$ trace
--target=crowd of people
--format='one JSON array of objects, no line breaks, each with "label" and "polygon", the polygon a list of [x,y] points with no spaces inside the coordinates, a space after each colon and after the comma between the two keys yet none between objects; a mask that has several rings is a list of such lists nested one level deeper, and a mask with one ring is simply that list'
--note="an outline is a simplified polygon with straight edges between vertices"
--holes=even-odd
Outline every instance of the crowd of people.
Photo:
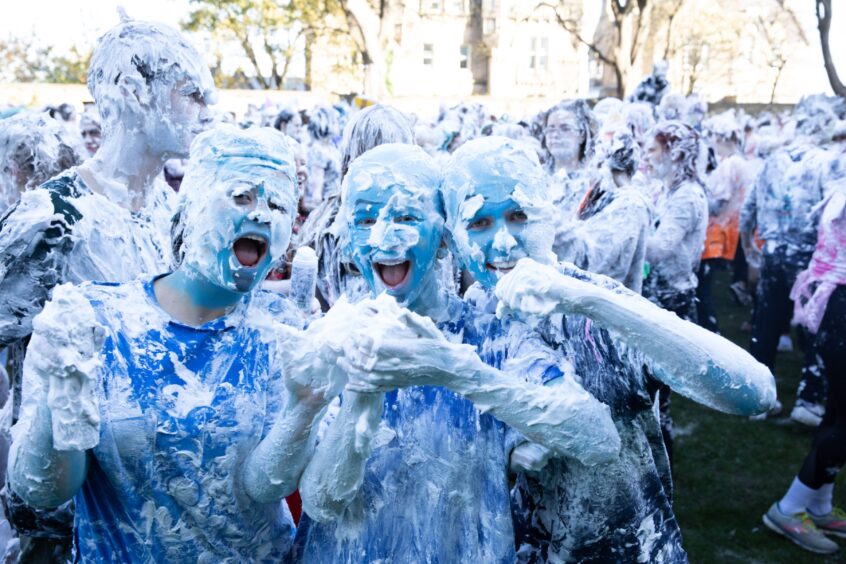
[{"label": "crowd of people", "polygon": [[[250,107],[242,118],[213,111],[217,92],[204,60],[182,34],[163,24],[125,20],[97,41],[87,79],[93,102],[77,118],[74,107],[0,109],[0,337],[6,370],[0,383],[0,464],[5,480],[0,536],[8,559],[95,562],[687,562],[681,531],[673,511],[671,393],[731,415],[760,418],[780,412],[773,373],[777,351],[789,345],[792,322],[806,360],[791,419],[816,428],[813,444],[785,496],[766,511],[764,524],[809,551],[832,554],[846,533],[846,513],[832,505],[834,483],[846,454],[846,100],[819,95],[806,97],[791,110],[750,115],[738,108],[711,114],[700,98],[671,93],[661,64],[628,99],[565,100],[534,116],[496,116],[477,103],[443,108],[433,120],[378,103],[361,108],[342,101],[312,108]],[[718,271],[731,270],[733,297],[751,311],[749,352],[721,337],[712,288]]]}]

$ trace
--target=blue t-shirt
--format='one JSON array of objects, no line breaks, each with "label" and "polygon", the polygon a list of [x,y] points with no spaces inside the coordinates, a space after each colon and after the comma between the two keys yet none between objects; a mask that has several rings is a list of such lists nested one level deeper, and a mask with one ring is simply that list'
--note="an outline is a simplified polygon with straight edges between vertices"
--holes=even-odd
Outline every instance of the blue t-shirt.
[{"label": "blue t-shirt", "polygon": [[[251,302],[242,302],[231,314],[197,328],[175,322],[157,305],[150,281],[119,285],[87,284],[81,287],[106,329],[103,367],[99,374],[100,442],[89,454],[89,472],[76,498],[75,539],[76,559],[83,562],[277,562],[287,555],[295,528],[285,502],[258,504],[247,495],[240,482],[245,461],[271,427],[284,395],[277,341],[273,324],[255,322],[273,310],[277,319],[286,319],[284,301],[263,291],[255,293]],[[288,323],[298,324],[292,313]]]},{"label": "blue t-shirt", "polygon": [[[325,563],[396,562],[446,563],[459,562],[515,562],[513,529],[509,507],[509,493],[506,470],[506,426],[490,415],[480,413],[471,402],[444,388],[424,386],[405,388],[386,394],[382,421],[397,434],[387,445],[375,449],[367,463],[362,487],[344,515],[332,524],[317,523],[304,514],[297,533],[293,561]],[[450,305],[450,322],[438,325],[448,339],[475,345],[480,336],[471,322],[473,314],[470,307],[455,298]]]}]

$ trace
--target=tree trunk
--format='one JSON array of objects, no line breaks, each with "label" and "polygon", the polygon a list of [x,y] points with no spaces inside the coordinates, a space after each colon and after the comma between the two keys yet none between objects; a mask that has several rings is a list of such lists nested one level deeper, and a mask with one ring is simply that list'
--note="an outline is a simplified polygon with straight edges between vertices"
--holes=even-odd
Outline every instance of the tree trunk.
[{"label": "tree trunk", "polygon": [[846,86],[840,80],[832,58],[829,43],[829,34],[831,22],[831,0],[816,0],[816,12],[825,68],[832,88],[836,96],[846,97]]}]

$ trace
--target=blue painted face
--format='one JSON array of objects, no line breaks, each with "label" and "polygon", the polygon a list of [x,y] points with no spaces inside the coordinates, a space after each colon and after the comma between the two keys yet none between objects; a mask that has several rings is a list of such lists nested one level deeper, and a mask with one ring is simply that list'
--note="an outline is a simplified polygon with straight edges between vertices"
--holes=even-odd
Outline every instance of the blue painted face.
[{"label": "blue painted face", "polygon": [[[494,287],[499,278],[512,270],[518,260],[527,256],[527,244],[526,240],[528,217],[521,205],[510,196],[503,198],[499,190],[495,190],[491,200],[486,198],[479,210],[465,221],[465,228],[472,251],[462,257],[465,265],[477,281],[485,287]],[[483,187],[476,190],[484,199],[486,191]]]},{"label": "blue painted face", "polygon": [[463,265],[479,283],[488,288],[494,287],[499,279],[512,270],[521,258],[529,257],[542,262],[549,262],[554,234],[554,212],[547,200],[546,176],[536,158],[512,140],[494,136],[472,140],[457,151],[447,168],[442,190],[450,230],[456,253]]},{"label": "blue painted face", "polygon": [[291,179],[279,171],[253,168],[225,168],[218,171],[214,184],[201,194],[202,203],[192,209],[188,220],[194,225],[185,238],[186,254],[184,263],[192,270],[221,288],[243,294],[255,288],[266,276],[271,267],[281,259],[287,249],[291,234],[296,190]]},{"label": "blue painted face", "polygon": [[427,284],[436,283],[433,267],[443,234],[443,218],[437,207],[437,194],[429,190],[394,183],[390,175],[373,175],[351,171],[346,202],[351,255],[374,293],[386,292],[397,299],[402,305],[410,305],[417,299]]}]

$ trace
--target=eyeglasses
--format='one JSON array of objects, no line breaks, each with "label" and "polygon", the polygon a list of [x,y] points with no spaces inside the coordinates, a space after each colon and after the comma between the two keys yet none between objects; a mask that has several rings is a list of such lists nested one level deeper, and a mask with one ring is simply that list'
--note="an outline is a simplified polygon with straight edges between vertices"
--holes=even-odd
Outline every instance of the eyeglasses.
[{"label": "eyeglasses", "polygon": [[552,133],[570,133],[581,132],[580,128],[567,124],[563,124],[557,125],[548,126],[546,130],[547,134]]}]

